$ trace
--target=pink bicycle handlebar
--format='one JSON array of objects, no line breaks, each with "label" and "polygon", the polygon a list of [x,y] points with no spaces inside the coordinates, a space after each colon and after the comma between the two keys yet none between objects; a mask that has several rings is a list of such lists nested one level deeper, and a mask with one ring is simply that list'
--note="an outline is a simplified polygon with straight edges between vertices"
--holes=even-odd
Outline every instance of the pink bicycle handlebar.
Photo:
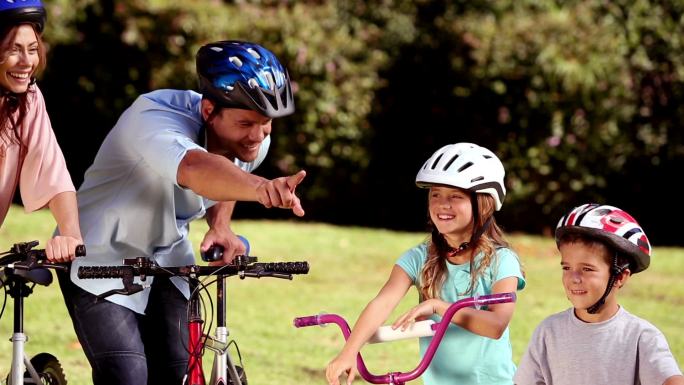
[{"label": "pink bicycle handlebar", "polygon": [[[502,303],[516,302],[516,294],[513,292],[472,297],[463,299],[456,302],[449,306],[440,322],[436,323],[431,327],[436,331],[423,357],[417,367],[413,370],[409,372],[392,372],[382,375],[375,375],[370,373],[367,369],[360,353],[357,356],[357,366],[359,374],[368,382],[374,384],[394,384],[399,385],[417,378],[426,370],[435,354],[438,347],[455,313],[461,309],[466,307],[483,306]],[[345,319],[338,315],[334,314],[322,314],[318,315],[300,317],[293,319],[294,326],[298,328],[333,323],[337,324],[340,328],[346,341],[351,333],[351,329]]]}]

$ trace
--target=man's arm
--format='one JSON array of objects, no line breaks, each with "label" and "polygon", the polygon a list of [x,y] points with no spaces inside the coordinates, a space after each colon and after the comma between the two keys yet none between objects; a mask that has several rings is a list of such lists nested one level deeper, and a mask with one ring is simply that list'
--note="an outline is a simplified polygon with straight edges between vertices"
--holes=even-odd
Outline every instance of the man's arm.
[{"label": "man's arm", "polygon": [[304,178],[306,174],[303,170],[296,174],[271,180],[251,174],[242,170],[225,157],[199,150],[189,150],[180,162],[177,173],[177,180],[178,184],[191,190],[200,195],[215,201],[257,201],[268,208],[275,207],[292,209],[295,214],[299,216],[305,215],[299,200],[295,193],[295,188]]},{"label": "man's arm", "polygon": [[664,383],[663,385],[684,385],[684,376],[680,375],[675,375],[677,376],[672,376],[667,379]]},{"label": "man's arm", "polygon": [[180,162],[177,173],[177,181],[179,185],[190,189],[200,195],[215,201],[258,201],[256,191],[259,186],[265,183],[267,179],[245,172],[228,159],[223,156],[199,150],[189,150]]}]

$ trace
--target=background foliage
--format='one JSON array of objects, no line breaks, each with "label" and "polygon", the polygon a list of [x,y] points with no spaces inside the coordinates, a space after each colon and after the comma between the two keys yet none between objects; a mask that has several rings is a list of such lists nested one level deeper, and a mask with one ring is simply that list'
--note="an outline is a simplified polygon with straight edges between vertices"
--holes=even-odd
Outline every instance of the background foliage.
[{"label": "background foliage", "polygon": [[[508,231],[547,232],[567,209],[586,201],[609,202],[633,213],[656,244],[682,244],[673,220],[684,211],[676,202],[663,213],[656,203],[679,196],[672,187],[681,173],[684,148],[682,135],[684,55],[682,48],[684,3],[641,0],[535,1],[338,1],[290,1],[46,0],[50,16],[45,38],[50,45],[49,66],[40,83],[56,131],[77,185],[109,128],[138,94],[157,88],[195,88],[194,53],[201,44],[218,39],[244,39],[258,42],[275,52],[289,70],[295,82],[296,113],[275,123],[271,156],[258,172],[271,177],[304,168],[310,173],[300,191],[310,220],[414,230],[423,228],[425,213],[424,196],[412,183],[416,170],[433,151],[447,143],[469,140],[497,151],[507,168],[508,197],[499,218]],[[247,204],[236,215],[278,217],[288,214]]]}]

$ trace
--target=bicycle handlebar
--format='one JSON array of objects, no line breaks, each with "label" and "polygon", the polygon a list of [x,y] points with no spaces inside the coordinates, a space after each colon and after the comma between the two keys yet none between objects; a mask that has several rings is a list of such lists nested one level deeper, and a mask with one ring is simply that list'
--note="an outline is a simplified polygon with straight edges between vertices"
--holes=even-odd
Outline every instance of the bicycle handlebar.
[{"label": "bicycle handlebar", "polygon": [[[456,302],[449,306],[440,322],[435,323],[432,327],[435,333],[423,357],[417,367],[409,372],[391,372],[384,375],[375,375],[370,373],[366,367],[360,352],[357,356],[357,366],[359,374],[369,383],[378,384],[403,384],[419,377],[428,367],[455,313],[465,307],[483,306],[503,303],[516,302],[516,294],[511,292],[472,297],[463,299]],[[349,337],[352,331],[344,318],[336,314],[322,314],[295,318],[293,322],[294,326],[298,328],[333,323],[337,324],[340,328],[346,341]]]},{"label": "bicycle handlebar", "polygon": [[[32,249],[40,243],[37,241],[29,241],[31,242],[15,243],[8,252],[0,253],[0,267],[7,267],[20,270],[31,270],[39,268],[51,268],[55,269],[68,270],[68,264],[48,262],[46,253],[44,249]],[[75,251],[76,257],[81,257],[86,255],[86,250],[85,245],[77,245]]]},{"label": "bicycle handlebar", "polygon": [[[161,267],[156,265],[147,267],[129,266],[83,266],[78,268],[78,277],[84,279],[93,279],[122,278],[131,272],[134,276],[195,276],[224,275],[229,276],[238,275],[242,278],[249,277],[257,278],[271,276],[281,278],[275,274],[281,275],[304,274],[308,273],[309,269],[308,262],[273,262],[269,263],[254,263],[244,268],[237,266],[230,265],[220,266],[203,266],[191,265],[180,267]],[[282,277],[290,279],[292,277]]]},{"label": "bicycle handlebar", "polygon": [[100,300],[114,294],[130,295],[143,290],[143,285],[134,283],[134,277],[138,276],[143,282],[147,276],[180,276],[192,278],[211,275],[224,276],[238,276],[242,279],[247,278],[256,278],[269,277],[285,279],[292,279],[292,274],[307,274],[309,270],[309,262],[284,262],[256,263],[257,257],[241,255],[235,258],[232,264],[220,266],[205,266],[191,265],[176,267],[163,267],[145,257],[140,257],[132,259],[124,259],[124,266],[80,266],[77,273],[79,278],[88,279],[122,278],[124,288],[107,291],[97,296]]}]

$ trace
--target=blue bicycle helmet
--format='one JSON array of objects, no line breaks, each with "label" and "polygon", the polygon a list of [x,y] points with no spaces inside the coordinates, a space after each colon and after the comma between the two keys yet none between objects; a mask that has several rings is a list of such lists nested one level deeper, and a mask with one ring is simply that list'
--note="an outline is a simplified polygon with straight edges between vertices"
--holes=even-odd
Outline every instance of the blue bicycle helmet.
[{"label": "blue bicycle helmet", "polygon": [[206,97],[224,107],[253,110],[271,118],[286,116],[294,112],[294,103],[289,76],[287,72],[272,52],[257,44],[241,41],[219,41],[202,46],[197,53],[196,62],[200,92]]},{"label": "blue bicycle helmet", "polygon": [[0,0],[0,27],[4,27],[8,25],[15,25],[25,23],[30,23],[35,25],[39,33],[42,32],[46,21],[47,15],[45,8],[40,0]]}]

